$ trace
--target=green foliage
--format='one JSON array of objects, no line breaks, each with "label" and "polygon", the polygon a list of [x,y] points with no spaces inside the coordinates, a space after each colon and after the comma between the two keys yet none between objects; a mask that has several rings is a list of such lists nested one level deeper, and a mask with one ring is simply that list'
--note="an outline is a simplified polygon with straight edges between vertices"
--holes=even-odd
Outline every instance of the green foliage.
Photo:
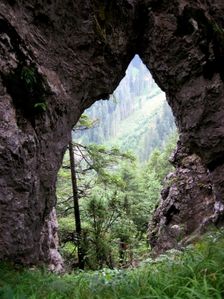
[{"label": "green foliage", "polygon": [[[150,176],[154,176],[158,181],[158,182],[162,183],[166,175],[174,169],[170,163],[169,158],[176,145],[177,140],[179,136],[175,133],[171,135],[166,144],[163,150],[161,150],[155,149],[151,154],[146,166],[146,174]],[[148,178],[148,181],[151,182],[151,178]]]},{"label": "green foliage", "polygon": [[106,299],[140,299],[147,298],[162,299],[160,298],[191,299],[221,299],[224,295],[224,289],[223,285],[224,277],[224,236],[222,231],[213,234],[193,246],[187,248],[184,252],[172,251],[156,260],[149,259],[141,266],[135,269],[117,270],[103,269],[99,271],[90,272],[75,272],[61,277],[48,273],[44,270],[15,268],[7,264],[1,264],[0,269],[0,298],[15,299],[37,299],[41,298],[46,299]]},{"label": "green foliage", "polygon": [[[88,268],[95,269],[106,267],[125,267],[142,259],[147,251],[146,240],[146,233],[149,219],[157,203],[162,186],[162,182],[164,177],[172,168],[168,161],[171,152],[175,145],[176,137],[173,137],[167,144],[164,151],[155,150],[145,167],[138,163],[134,156],[129,153],[121,152],[117,147],[109,148],[102,145],[96,145],[82,146],[75,144],[77,160],[76,170],[78,175],[79,202],[80,206],[83,231],[83,247],[87,249],[86,256],[86,264]],[[74,221],[72,221],[73,214],[71,192],[70,173],[66,154],[63,168],[60,171],[58,179],[58,208],[60,228],[60,235],[63,247],[62,249],[70,264],[76,259],[76,254],[75,243],[72,249],[64,245],[66,242],[71,242],[72,233],[74,230]]]},{"label": "green foliage", "polygon": [[22,68],[21,75],[21,79],[25,82],[26,86],[30,89],[34,89],[32,88],[37,84],[36,69],[30,66],[31,67],[25,66]]},{"label": "green foliage", "polygon": [[224,29],[221,27],[220,27],[215,21],[212,25],[213,30],[218,33],[224,35]]},{"label": "green foliage", "polygon": [[47,106],[46,100],[46,96],[50,93],[49,87],[46,81],[41,74],[39,74],[37,67],[34,65],[26,65],[21,62],[21,63],[13,72],[6,75],[5,79],[7,88],[14,101],[15,105],[20,108],[25,117],[29,119],[33,126],[35,123],[35,119],[38,114],[46,110]]},{"label": "green foliage", "polygon": [[74,129],[74,131],[84,130],[89,129],[94,127],[97,122],[97,120],[94,120],[90,118],[87,114],[82,114],[79,120]]},{"label": "green foliage", "polygon": [[45,102],[42,102],[34,104],[34,108],[37,108],[43,111],[46,111],[47,109],[47,103]]},{"label": "green foliage", "polygon": [[[112,268],[114,265],[114,255],[117,255],[117,249],[113,250],[113,247],[118,247],[118,244],[115,226],[121,225],[119,222],[125,214],[122,210],[124,203],[124,195],[123,190],[125,183],[120,172],[120,162],[126,160],[130,164],[134,163],[134,157],[128,153],[122,153],[115,147],[109,149],[101,145],[91,145],[87,147],[82,147],[78,146],[80,154],[84,158],[77,163],[78,183],[80,194],[80,198],[81,214],[83,230],[83,246],[88,249],[86,256],[86,264],[91,268],[101,268],[105,265]],[[67,218],[72,212],[72,205],[67,193],[66,188],[70,191],[72,187],[68,188],[66,180],[70,177],[67,172],[69,171],[69,167],[64,166],[65,168],[60,171],[58,183],[58,211],[62,213],[66,211]],[[59,218],[61,239],[66,241],[66,237],[70,243],[71,237],[71,230],[70,221],[65,218]],[[65,253],[67,257],[71,251],[70,249],[69,252]],[[129,234],[132,232],[129,229]]]},{"label": "green foliage", "polygon": [[[32,98],[33,102],[33,107],[38,111],[42,112],[47,110],[47,104],[44,99],[43,95],[41,96],[43,86],[42,86],[40,78],[36,68],[33,66],[23,66],[21,70],[21,79],[26,89]],[[37,93],[39,97],[34,99],[33,97],[35,93]]]}]

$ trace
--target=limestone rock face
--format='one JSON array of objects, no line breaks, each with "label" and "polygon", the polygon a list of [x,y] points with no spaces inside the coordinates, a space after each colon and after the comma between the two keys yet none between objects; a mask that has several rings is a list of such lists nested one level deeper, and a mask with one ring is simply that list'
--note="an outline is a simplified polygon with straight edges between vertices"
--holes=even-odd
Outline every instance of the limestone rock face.
[{"label": "limestone rock face", "polygon": [[219,202],[223,201],[224,191],[224,90],[223,86],[224,72],[224,38],[223,27],[224,2],[220,0],[195,1],[175,0],[171,1],[165,0],[92,0],[80,1],[60,0],[56,1],[42,0],[1,0],[0,5],[0,258],[7,258],[22,263],[37,263],[41,260],[49,260],[48,253],[43,257],[40,242],[45,221],[55,205],[55,187],[57,174],[70,134],[71,128],[77,121],[84,109],[100,98],[106,98],[116,87],[122,78],[129,63],[135,54],[139,54],[153,74],[155,80],[166,93],[168,101],[172,108],[181,136],[181,142],[190,148],[191,152],[200,156],[204,165],[210,170],[212,187]]},{"label": "limestone rock face", "polygon": [[53,272],[60,273],[64,271],[64,265],[63,260],[59,252],[58,225],[57,219],[56,210],[57,209],[53,208],[48,217],[46,217],[44,225],[41,232],[40,245],[40,250],[43,262],[44,261],[46,261],[49,267],[49,270]]},{"label": "limestone rock face", "polygon": [[222,203],[217,201],[214,192],[211,180],[207,169],[202,163],[200,157],[195,154],[191,154],[179,143],[177,148],[171,159],[176,168],[175,172],[169,174],[165,181],[165,186],[161,193],[161,197],[160,202],[154,214],[148,230],[149,234],[149,241],[153,249],[154,253],[158,254],[166,250],[173,248],[179,248],[186,243],[193,235],[197,236],[204,231],[208,225],[215,224],[219,219],[216,207],[214,206],[222,205]]},{"label": "limestone rock face", "polygon": [[125,74],[126,69],[136,50],[137,28],[135,31],[136,14],[135,1],[116,1],[110,4],[101,4],[102,1],[35,1],[3,1],[0,4],[0,177],[0,258],[8,258],[23,263],[36,263],[41,260],[49,261],[49,254],[43,256],[40,244],[43,226],[55,203],[55,188],[57,173],[61,163],[64,152],[68,143],[71,129],[77,121],[84,109],[97,99],[106,98],[115,88]]}]

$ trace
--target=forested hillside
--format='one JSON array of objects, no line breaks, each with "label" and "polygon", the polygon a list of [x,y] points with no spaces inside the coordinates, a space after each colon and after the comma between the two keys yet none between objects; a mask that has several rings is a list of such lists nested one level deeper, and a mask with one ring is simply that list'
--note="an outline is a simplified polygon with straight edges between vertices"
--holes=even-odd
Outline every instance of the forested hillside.
[{"label": "forested hillside", "polygon": [[166,101],[165,95],[156,84],[148,70],[137,55],[136,55],[130,64],[123,79],[109,100],[103,100],[96,102],[93,106],[86,110],[86,114],[96,122],[94,127],[85,132],[78,133],[73,137],[85,144],[94,143],[101,144],[114,145],[118,146],[121,150],[132,150],[142,160],[147,160],[155,147],[162,148],[170,134],[175,130],[175,125],[171,110]]},{"label": "forested hillside", "polygon": [[[146,232],[149,220],[159,199],[164,177],[173,169],[168,159],[175,146],[177,138],[173,116],[163,93],[155,83],[150,73],[137,55],[130,64],[122,81],[109,100],[100,100],[83,114],[73,131],[73,142],[69,146],[69,153],[65,155],[63,165],[59,173],[57,194],[58,198],[57,210],[60,227],[61,250],[66,261],[70,266],[91,269],[126,267],[139,262],[148,251]],[[76,222],[76,232],[74,232],[74,222]],[[75,166],[70,166],[73,159]]]},{"label": "forested hillside", "polygon": [[75,222],[74,216],[75,212],[74,197],[72,190],[69,155],[65,155],[63,166],[59,172],[57,193],[58,197],[57,209],[60,231],[61,251],[66,262],[72,268],[78,266],[77,257],[77,241],[79,237],[84,258],[85,269],[100,269],[104,267],[115,268],[121,268],[136,264],[143,260],[149,251],[146,233],[149,221],[158,201],[164,178],[173,168],[168,159],[175,146],[177,136],[173,135],[168,141],[162,151],[155,149],[146,164],[139,164],[135,157],[114,147],[112,148],[94,144],[86,146],[73,143],[73,148],[75,155],[76,186],[79,209],[81,228],[80,232],[74,232]]}]

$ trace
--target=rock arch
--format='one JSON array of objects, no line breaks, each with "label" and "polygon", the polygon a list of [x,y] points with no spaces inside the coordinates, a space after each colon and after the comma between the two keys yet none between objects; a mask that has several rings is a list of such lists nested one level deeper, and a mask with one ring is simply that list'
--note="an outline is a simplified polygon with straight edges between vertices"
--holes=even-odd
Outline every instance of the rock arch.
[{"label": "rock arch", "polygon": [[166,93],[180,131],[182,142],[192,151],[198,153],[211,172],[217,198],[221,201],[224,194],[223,165],[224,145],[223,131],[224,114],[223,63],[222,59],[224,52],[224,22],[222,18],[224,11],[224,5],[221,0],[174,1],[140,0],[98,0],[76,1],[68,0],[48,1],[2,0],[0,6],[0,164],[1,168],[0,187],[0,258],[9,258],[24,263],[35,263],[47,256],[47,249],[40,246],[41,233],[45,220],[55,203],[55,186],[57,173],[69,138],[70,129],[77,121],[83,111],[96,100],[108,96],[115,88],[125,73],[128,64],[135,54],[139,54],[145,64],[149,66],[157,83]]}]

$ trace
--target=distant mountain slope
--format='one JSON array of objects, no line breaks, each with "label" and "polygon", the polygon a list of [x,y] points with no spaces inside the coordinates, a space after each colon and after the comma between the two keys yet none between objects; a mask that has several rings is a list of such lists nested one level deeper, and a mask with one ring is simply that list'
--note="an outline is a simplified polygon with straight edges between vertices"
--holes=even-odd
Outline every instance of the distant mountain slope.
[{"label": "distant mountain slope", "polygon": [[164,144],[167,138],[175,129],[174,121],[171,110],[168,105],[165,99],[165,94],[159,88],[154,81],[150,73],[138,56],[135,56],[128,68],[125,76],[111,97],[109,101],[103,100],[97,102],[85,112],[88,115],[93,119],[98,119],[97,125],[93,128],[81,134],[80,133],[74,137],[79,139],[84,143],[106,143],[110,145],[116,145],[125,150],[133,150],[141,160],[146,160],[153,149],[157,147],[161,148]]}]

